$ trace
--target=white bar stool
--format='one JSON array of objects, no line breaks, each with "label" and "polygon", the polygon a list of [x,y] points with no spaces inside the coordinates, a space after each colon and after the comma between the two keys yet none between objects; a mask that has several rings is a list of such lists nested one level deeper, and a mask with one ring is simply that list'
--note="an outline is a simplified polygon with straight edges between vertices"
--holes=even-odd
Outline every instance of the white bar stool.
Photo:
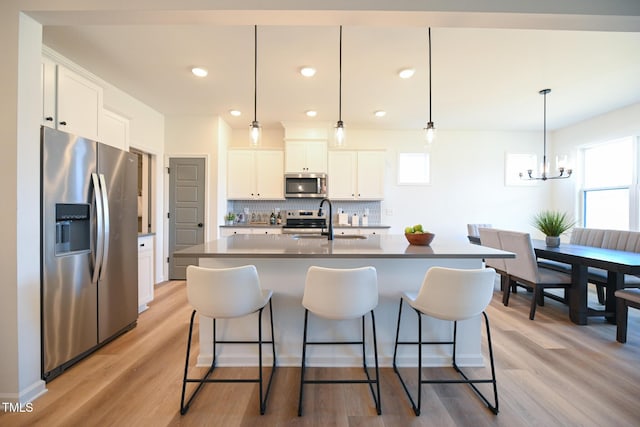
[{"label": "white bar stool", "polygon": [[[186,268],[187,294],[188,300],[194,309],[191,315],[182,390],[180,414],[184,415],[188,410],[192,402],[205,383],[224,382],[259,383],[259,395],[260,415],[264,414],[273,376],[276,369],[276,355],[274,339],[273,318],[273,312],[271,300],[272,290],[261,290],[256,268],[252,265],[230,268],[216,269],[199,267],[191,265]],[[259,374],[258,378],[241,379],[235,378],[229,379],[225,378],[213,379],[209,378],[216,365],[216,343],[227,344],[258,344]],[[196,312],[201,316],[213,318],[213,360],[211,366],[202,378],[187,378],[194,320]],[[227,340],[216,340],[216,319],[227,319],[245,316],[257,312],[258,321],[258,339],[245,341]],[[263,394],[263,355],[262,348],[263,344],[271,344],[273,361],[271,372],[265,392]],[[262,340],[262,310],[269,303],[271,340]],[[197,387],[185,404],[186,387],[187,383],[198,383]]]},{"label": "white bar stool", "polygon": [[[377,273],[374,267],[366,267],[350,269],[337,269],[312,266],[307,273],[302,304],[305,309],[300,388],[298,415],[302,417],[303,389],[305,384],[328,384],[361,383],[369,384],[378,416],[381,412],[379,374],[374,309],[378,304],[378,294]],[[325,380],[305,380],[306,350],[308,345],[362,345],[363,365],[367,379]],[[309,312],[323,318],[337,320],[362,318],[362,335],[360,341],[307,341],[307,332]],[[371,378],[366,363],[365,334],[365,316],[369,312],[371,317],[375,367],[375,379]],[[372,388],[375,383],[376,391]]]},{"label": "white bar stool", "polygon": [[[431,267],[426,274],[419,292],[405,292],[400,300],[393,363],[393,367],[411,403],[416,415],[420,415],[421,395],[422,384],[446,383],[465,383],[470,385],[477,394],[494,414],[498,414],[498,397],[491,337],[488,317],[484,311],[492,298],[494,284],[495,270],[491,268],[477,269],[455,269],[440,267]],[[482,314],[485,320],[492,377],[488,379],[471,379],[456,365],[456,347],[457,321],[471,318]],[[449,344],[453,345],[452,362],[453,368],[463,377],[459,380],[422,380],[422,345],[439,345]],[[398,345],[413,345],[418,347],[418,387],[417,406],[396,365]],[[422,314],[438,319],[454,321],[453,341],[422,341]],[[400,325],[403,301],[404,299],[414,310],[418,317],[418,341],[399,341]],[[491,404],[475,385],[477,383],[493,383],[495,405]]]}]

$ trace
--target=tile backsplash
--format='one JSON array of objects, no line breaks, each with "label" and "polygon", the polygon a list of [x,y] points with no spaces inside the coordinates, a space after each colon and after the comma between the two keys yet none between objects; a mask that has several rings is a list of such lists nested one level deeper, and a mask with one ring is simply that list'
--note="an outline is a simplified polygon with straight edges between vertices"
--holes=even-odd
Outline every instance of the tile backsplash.
[{"label": "tile backsplash", "polygon": [[[318,209],[320,203],[320,199],[289,199],[282,201],[242,200],[227,201],[227,212],[232,212],[237,214],[242,213],[247,209],[250,218],[252,213],[262,217],[264,221],[268,221],[271,212],[282,212],[283,222],[286,215],[286,211],[293,210],[314,210]],[[336,214],[343,212],[350,216],[356,214],[361,217],[368,212],[368,221],[369,225],[379,225],[381,217],[381,201],[332,201],[334,220],[336,221]],[[326,203],[322,210],[328,209]]]}]

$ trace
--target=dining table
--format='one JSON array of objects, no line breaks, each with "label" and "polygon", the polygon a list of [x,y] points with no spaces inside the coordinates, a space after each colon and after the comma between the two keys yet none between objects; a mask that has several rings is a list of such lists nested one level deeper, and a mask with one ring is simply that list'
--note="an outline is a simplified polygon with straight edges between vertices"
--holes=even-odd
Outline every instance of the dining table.
[{"label": "dining table", "polygon": [[[561,243],[558,247],[548,247],[544,240],[532,239],[533,248],[538,258],[568,264],[571,268],[572,285],[568,293],[569,312],[571,321],[580,325],[586,325],[588,316],[604,316],[611,324],[616,322],[616,302],[615,291],[624,288],[624,278],[625,274],[634,275],[640,275],[640,253],[565,243]],[[589,308],[588,303],[588,267],[600,268],[607,271],[606,298],[604,310]]]}]

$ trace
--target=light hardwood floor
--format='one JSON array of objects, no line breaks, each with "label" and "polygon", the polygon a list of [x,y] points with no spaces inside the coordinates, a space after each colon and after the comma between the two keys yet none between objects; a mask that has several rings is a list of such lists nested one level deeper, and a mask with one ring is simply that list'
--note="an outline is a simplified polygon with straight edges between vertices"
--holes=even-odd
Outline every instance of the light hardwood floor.
[{"label": "light hardwood floor", "polygon": [[[567,307],[550,300],[538,310],[535,321],[528,320],[530,295],[522,291],[512,296],[509,308],[501,305],[501,293],[497,290],[487,312],[491,321],[500,398],[500,413],[496,416],[486,409],[466,385],[423,386],[423,415],[415,418],[397,378],[391,368],[382,369],[382,415],[377,417],[368,388],[364,385],[311,385],[305,389],[305,416],[297,417],[299,368],[280,368],[276,374],[266,414],[260,417],[258,409],[257,384],[207,384],[185,416],[178,415],[184,353],[190,313],[183,282],[168,282],[156,287],[156,297],[149,310],[140,315],[138,326],[48,384],[48,393],[34,402],[32,413],[0,413],[1,426],[251,426],[493,426],[636,426],[640,425],[640,316],[635,311],[630,319],[628,342],[622,345],[615,341],[615,327],[597,318],[591,318],[588,326],[576,326],[568,321]],[[255,369],[225,368],[227,374],[252,374]],[[450,375],[450,369],[425,369],[425,375]],[[327,369],[316,369],[314,374],[320,377],[336,373]]]}]

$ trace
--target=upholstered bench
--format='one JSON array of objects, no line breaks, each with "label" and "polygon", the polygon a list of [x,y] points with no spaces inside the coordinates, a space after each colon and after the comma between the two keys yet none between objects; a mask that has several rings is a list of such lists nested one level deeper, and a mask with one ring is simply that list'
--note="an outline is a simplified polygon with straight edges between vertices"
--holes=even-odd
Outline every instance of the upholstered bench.
[{"label": "upholstered bench", "polygon": [[617,317],[616,321],[617,325],[617,341],[624,343],[626,342],[627,333],[628,311],[629,306],[640,310],[640,289],[623,289],[615,291],[615,295],[617,299]]},{"label": "upholstered bench", "polygon": [[[586,228],[582,228],[576,227],[572,229],[570,241],[571,244],[604,248],[633,252],[640,252],[640,232],[632,231]],[[588,267],[588,281],[597,286],[598,300],[603,305],[605,300],[604,293],[604,287],[607,283],[607,276],[608,274],[606,270],[593,267]],[[570,265],[552,261],[543,260],[538,262],[540,266],[560,271],[568,271],[571,269]],[[625,287],[640,287],[640,277],[629,275],[625,275]]]},{"label": "upholstered bench", "polygon": [[[595,232],[602,232],[602,240],[598,246],[602,248],[620,250],[630,252],[640,252],[640,232],[633,231],[617,230],[576,229],[575,229],[573,230],[583,230],[578,233],[584,233],[589,230]],[[589,281],[598,285],[606,285],[607,281],[607,271],[602,269],[590,267],[588,270]],[[625,275],[624,282],[624,287],[640,287],[640,277],[629,275]],[[587,245],[591,247],[596,245]]]}]

